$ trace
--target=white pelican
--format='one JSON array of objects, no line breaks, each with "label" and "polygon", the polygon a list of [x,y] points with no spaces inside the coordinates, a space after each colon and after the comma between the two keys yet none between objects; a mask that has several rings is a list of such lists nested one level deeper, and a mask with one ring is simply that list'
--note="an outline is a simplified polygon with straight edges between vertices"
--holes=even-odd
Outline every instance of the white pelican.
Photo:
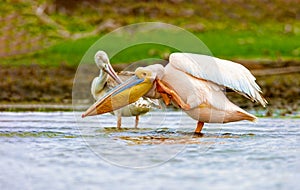
[{"label": "white pelican", "polygon": [[[122,81],[127,79],[133,76],[135,74],[132,72],[125,72],[127,71],[122,72],[117,75],[110,63],[109,59],[107,55],[104,51],[99,51],[95,54],[94,59],[96,64],[100,70],[99,76],[95,77],[91,85],[91,93],[96,101],[99,99],[106,93],[111,89],[117,85],[122,83]],[[117,117],[117,128],[121,128],[121,116],[127,117],[134,116],[136,117],[135,124],[135,129],[138,125],[139,119],[139,115],[147,113],[150,109],[152,102],[143,98],[140,98],[138,101],[125,107],[121,109],[116,110],[112,110]]]},{"label": "white pelican", "polygon": [[82,115],[82,117],[105,113],[117,108],[127,105],[137,100],[142,96],[153,98],[162,98],[166,104],[172,102],[183,110],[192,118],[198,121],[195,133],[201,133],[204,123],[224,123],[244,120],[255,121],[256,117],[240,108],[227,99],[224,92],[225,87],[229,88],[245,96],[253,101],[257,101],[264,106],[268,103],[261,95],[260,87],[256,84],[254,76],[243,66],[237,63],[209,56],[189,53],[172,53],[169,58],[169,63],[164,67],[158,64],[137,68],[135,72],[135,76],[116,87],[93,105]]}]

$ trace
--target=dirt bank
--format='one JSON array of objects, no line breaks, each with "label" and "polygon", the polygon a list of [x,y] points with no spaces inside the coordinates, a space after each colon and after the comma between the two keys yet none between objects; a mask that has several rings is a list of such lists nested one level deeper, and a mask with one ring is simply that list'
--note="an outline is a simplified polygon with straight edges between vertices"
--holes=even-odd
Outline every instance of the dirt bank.
[{"label": "dirt bank", "polygon": [[[72,102],[72,92],[73,80],[76,72],[76,68],[63,65],[59,67],[44,67],[39,65],[19,66],[2,66],[0,68],[0,75],[2,79],[0,82],[0,87],[1,91],[0,96],[0,110],[12,110],[13,106],[14,105],[25,104],[25,105],[36,104],[42,105],[47,104],[70,105]],[[296,72],[278,73],[275,72],[282,71],[290,67],[296,68],[300,65],[298,62],[265,62],[261,64],[251,61],[239,61],[257,75],[257,81],[262,88],[264,97],[265,96],[269,103],[266,114],[271,115],[278,109],[283,110],[282,115],[299,110],[300,100],[300,73],[295,71],[293,68],[291,70]],[[242,97],[231,92],[227,92],[228,96],[235,102],[242,107],[246,109],[257,109],[262,108],[257,104],[253,104]],[[91,81],[99,72],[92,66],[87,66],[85,70],[87,77],[85,84],[89,86]],[[115,65],[116,70],[121,70],[125,65]],[[35,107],[29,106],[30,110],[34,110]],[[261,73],[268,70],[265,76]],[[58,106],[58,110],[63,108]],[[26,110],[26,106],[22,107]],[[36,106],[39,110],[40,106]],[[273,70],[275,73],[271,74]],[[12,105],[12,106],[4,106],[6,105]]]}]

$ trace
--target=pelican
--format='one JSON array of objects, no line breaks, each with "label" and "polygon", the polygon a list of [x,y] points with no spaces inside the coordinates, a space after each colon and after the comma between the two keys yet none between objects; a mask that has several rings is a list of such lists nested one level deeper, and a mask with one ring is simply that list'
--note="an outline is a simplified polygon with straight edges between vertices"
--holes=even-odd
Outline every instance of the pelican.
[{"label": "pelican", "polygon": [[217,58],[211,56],[189,53],[172,53],[169,57],[169,63],[164,67],[158,64],[152,65],[145,67],[140,67],[135,70],[135,76],[126,81],[120,85],[116,86],[113,90],[106,94],[85,112],[82,117],[105,113],[117,108],[125,106],[137,100],[143,96],[154,98],[162,98],[166,105],[172,103],[179,107],[197,122],[195,133],[201,134],[204,123],[225,123],[239,121],[243,120],[256,121],[256,117],[240,108],[229,100],[225,95],[225,87],[229,88],[253,101],[258,101],[264,108],[267,102],[262,96],[260,88],[255,81],[255,77],[243,66],[234,62]]},{"label": "pelican", "polygon": [[[94,59],[96,64],[100,70],[99,76],[94,78],[91,85],[91,93],[96,101],[99,99],[106,93],[115,86],[122,83],[124,81],[121,79],[127,79],[131,77],[135,73],[123,71],[118,76],[111,65],[108,57],[105,51],[99,51],[95,54]],[[112,113],[117,116],[117,128],[121,128],[121,116],[127,117],[134,116],[136,117],[135,122],[135,128],[137,128],[139,120],[139,115],[147,113],[150,109],[153,102],[149,100],[145,100],[144,98],[140,98],[138,101],[125,107],[121,109],[116,110],[112,110]]]}]

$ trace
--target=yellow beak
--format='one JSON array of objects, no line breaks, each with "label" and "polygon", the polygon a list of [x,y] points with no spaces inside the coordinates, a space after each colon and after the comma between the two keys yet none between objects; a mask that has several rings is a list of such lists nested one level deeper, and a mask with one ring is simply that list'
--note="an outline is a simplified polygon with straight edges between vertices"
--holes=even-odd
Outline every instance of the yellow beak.
[{"label": "yellow beak", "polygon": [[135,76],[134,76],[123,83],[117,86],[110,91],[101,98],[91,106],[82,114],[82,118],[89,116],[101,114],[110,112],[119,109],[136,101],[141,97],[144,95],[152,88],[153,84],[150,79],[146,78],[141,78],[141,79]]}]

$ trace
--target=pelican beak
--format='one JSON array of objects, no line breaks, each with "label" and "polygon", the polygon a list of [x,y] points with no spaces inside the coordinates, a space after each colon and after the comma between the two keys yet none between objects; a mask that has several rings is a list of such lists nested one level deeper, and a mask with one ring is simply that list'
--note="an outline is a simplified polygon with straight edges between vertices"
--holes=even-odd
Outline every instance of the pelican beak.
[{"label": "pelican beak", "polygon": [[111,64],[108,64],[107,67],[103,67],[103,70],[107,73],[119,84],[123,83],[122,82],[122,81],[118,75],[116,73],[112,67]]},{"label": "pelican beak", "polygon": [[117,86],[106,94],[91,106],[82,114],[82,118],[89,116],[101,114],[110,112],[116,110],[132,103],[136,101],[141,97],[147,93],[152,87],[153,86],[153,82],[148,78],[138,78],[137,76],[133,76],[133,77],[129,79],[123,83]]}]

